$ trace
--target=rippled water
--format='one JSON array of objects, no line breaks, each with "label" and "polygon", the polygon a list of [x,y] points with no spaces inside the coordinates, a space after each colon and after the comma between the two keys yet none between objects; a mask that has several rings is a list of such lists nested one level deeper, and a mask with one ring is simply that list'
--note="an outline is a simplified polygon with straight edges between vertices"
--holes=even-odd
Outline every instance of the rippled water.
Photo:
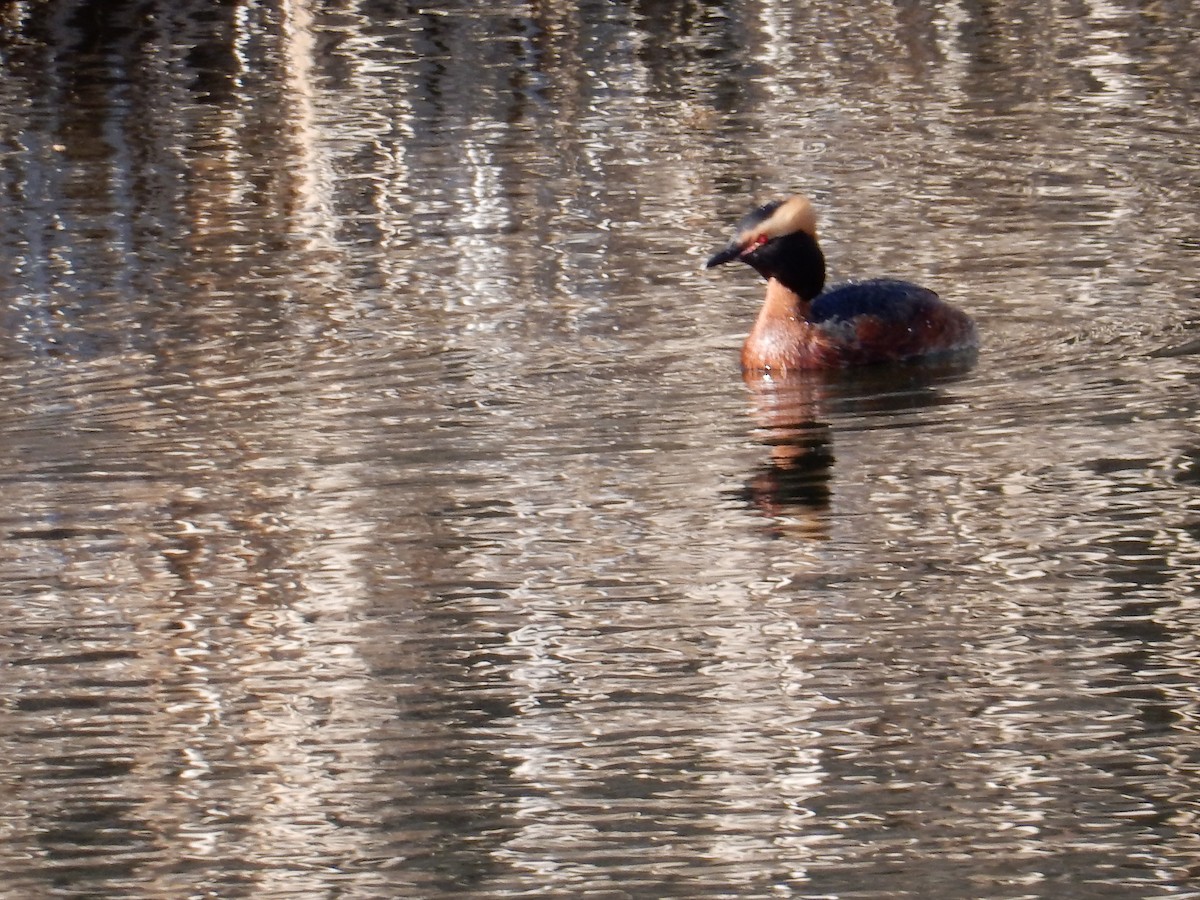
[{"label": "rippled water", "polygon": [[[0,673],[0,849],[6,897],[1198,897],[1200,569],[1198,14],[1190,3],[690,3],[391,4],[289,1],[94,3],[0,3],[0,500]],[[985,343],[977,359],[950,366],[882,369],[747,388],[736,355],[763,289],[749,270],[697,271],[750,204],[798,189],[815,196],[834,276],[892,274],[923,281],[975,314]]]}]

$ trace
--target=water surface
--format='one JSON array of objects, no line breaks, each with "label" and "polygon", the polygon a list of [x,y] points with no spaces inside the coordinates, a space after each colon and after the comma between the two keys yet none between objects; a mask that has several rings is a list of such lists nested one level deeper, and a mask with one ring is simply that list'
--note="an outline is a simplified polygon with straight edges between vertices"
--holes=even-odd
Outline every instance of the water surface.
[{"label": "water surface", "polygon": [[[0,495],[1,847],[6,897],[1140,897],[1199,897],[1197,673],[1200,625],[1199,125],[1200,23],[1191,4],[832,3],[432,3],[416,8],[364,2],[0,4]],[[749,270],[698,271],[749,205],[800,189],[815,197],[833,277],[891,274],[925,282],[975,315],[984,341],[977,359],[744,386],[736,355],[763,289]]]}]

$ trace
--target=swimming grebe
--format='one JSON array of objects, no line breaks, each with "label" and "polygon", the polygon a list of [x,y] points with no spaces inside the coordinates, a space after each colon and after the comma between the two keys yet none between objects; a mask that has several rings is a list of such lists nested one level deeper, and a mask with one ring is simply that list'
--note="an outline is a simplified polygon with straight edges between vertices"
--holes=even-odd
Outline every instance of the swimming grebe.
[{"label": "swimming grebe", "polygon": [[964,312],[944,302],[931,290],[901,280],[879,279],[847,283],[824,292],[826,262],[817,241],[816,216],[810,200],[798,195],[756,208],[740,221],[730,244],[707,260],[706,269],[738,259],[748,264],[767,279],[766,299],[741,352],[743,373],[781,377],[789,371],[823,369],[901,360],[973,349],[979,344],[974,322]]}]

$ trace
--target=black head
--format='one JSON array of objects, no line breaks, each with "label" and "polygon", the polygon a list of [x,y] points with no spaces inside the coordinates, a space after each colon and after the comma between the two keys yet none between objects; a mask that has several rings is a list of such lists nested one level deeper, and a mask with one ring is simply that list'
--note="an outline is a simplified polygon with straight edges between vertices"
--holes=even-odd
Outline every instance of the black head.
[{"label": "black head", "polygon": [[784,200],[774,201],[749,212],[737,225],[733,238],[726,247],[709,258],[705,267],[710,268],[738,259],[751,266],[765,278],[775,278],[807,300],[819,294],[824,284],[825,272],[824,258],[817,243],[816,218],[811,202],[805,197],[797,195]]}]

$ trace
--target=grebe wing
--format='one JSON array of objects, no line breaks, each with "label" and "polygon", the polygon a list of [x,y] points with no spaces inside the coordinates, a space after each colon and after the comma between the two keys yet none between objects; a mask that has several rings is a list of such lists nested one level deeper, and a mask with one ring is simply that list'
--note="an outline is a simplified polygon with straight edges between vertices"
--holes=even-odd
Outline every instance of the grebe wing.
[{"label": "grebe wing", "polygon": [[825,322],[849,320],[866,315],[890,322],[901,322],[909,320],[942,304],[937,294],[931,290],[909,282],[890,279],[876,279],[846,283],[834,287],[815,298],[810,309],[809,320],[817,324]]}]

